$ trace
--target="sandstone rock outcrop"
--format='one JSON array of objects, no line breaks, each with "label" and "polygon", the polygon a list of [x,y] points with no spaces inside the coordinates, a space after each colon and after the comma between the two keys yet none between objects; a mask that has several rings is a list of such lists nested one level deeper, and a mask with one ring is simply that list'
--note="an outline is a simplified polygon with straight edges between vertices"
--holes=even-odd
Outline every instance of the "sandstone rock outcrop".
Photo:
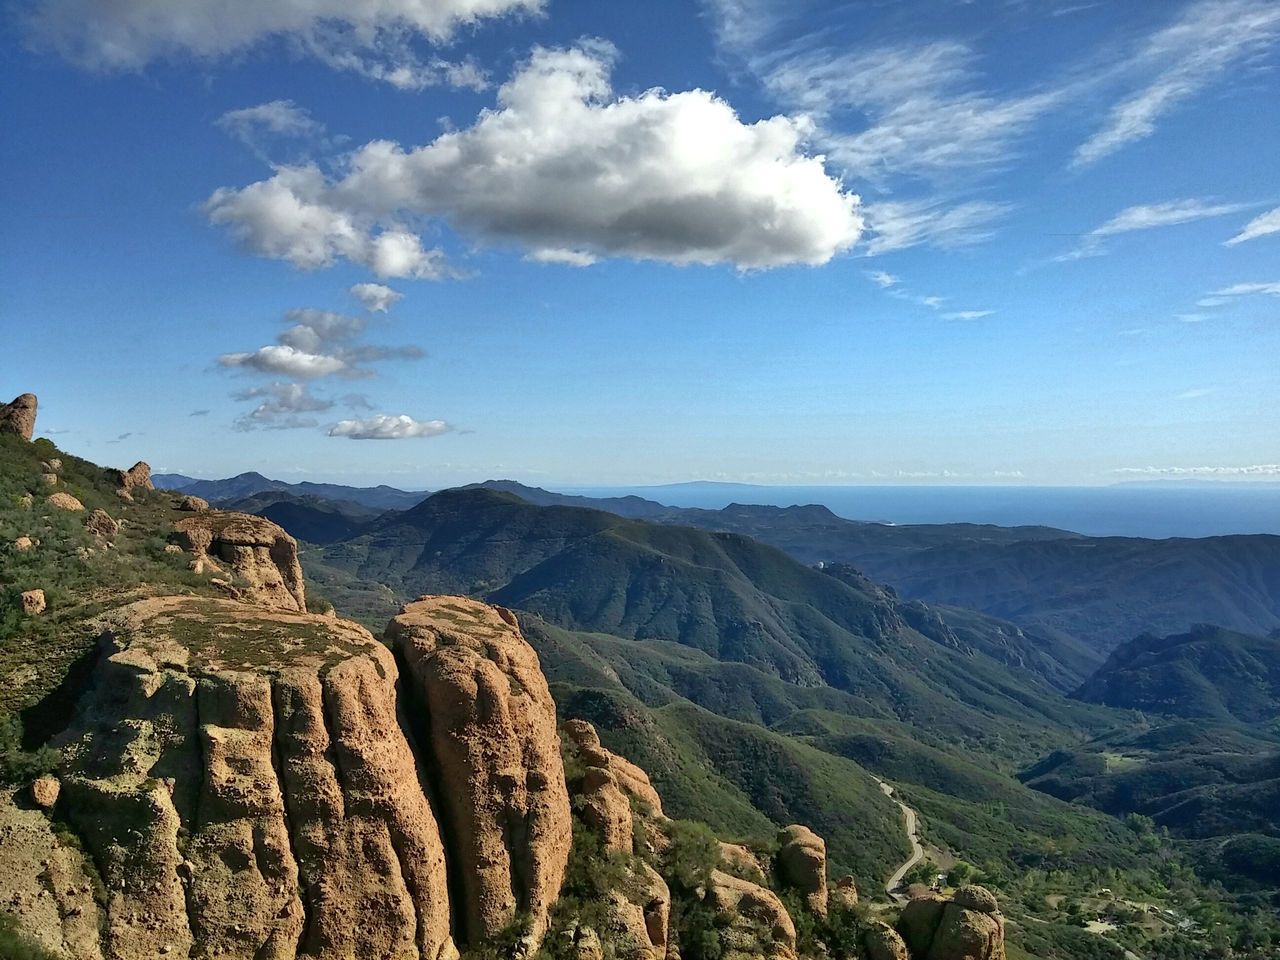
[{"label": "sandstone rock outcrop", "polygon": [[151,477],[151,469],[147,463],[140,461],[127,470],[115,469],[113,472],[115,481],[120,489],[131,495],[134,489],[155,490]]},{"label": "sandstone rock outcrop", "polygon": [[762,884],[766,881],[763,867],[755,853],[743,845],[725,842],[720,842],[720,848],[722,862],[731,868],[730,872]]},{"label": "sandstone rock outcrop", "polygon": [[43,589],[34,589],[20,593],[20,597],[24,614],[29,615],[37,615],[43,612],[46,608],[46,598]]},{"label": "sandstone rock outcrop", "polygon": [[891,927],[880,921],[872,921],[863,934],[863,944],[868,960],[910,960],[907,948],[901,936]]},{"label": "sandstone rock outcrop", "polygon": [[105,510],[95,509],[85,523],[86,529],[92,534],[104,540],[114,536],[118,532],[119,524]]},{"label": "sandstone rock outcrop", "polygon": [[780,847],[777,857],[780,880],[803,894],[811,911],[824,917],[828,907],[828,895],[826,877],[826,845],[823,839],[807,827],[799,824],[794,824],[783,829],[778,836]]},{"label": "sandstone rock outcrop", "polygon": [[19,537],[12,543],[15,550],[22,552],[32,549],[36,543],[29,537],[24,535]]},{"label": "sandstone rock outcrop", "polygon": [[576,746],[585,764],[589,767],[595,767],[609,771],[621,789],[636,797],[649,807],[649,812],[660,819],[663,815],[661,800],[644,770],[624,758],[612,753],[603,747],[596,730],[589,722],[579,719],[570,719],[563,725],[564,732]]},{"label": "sandstone rock outcrop", "polygon": [[211,508],[207,500],[191,495],[184,495],[177,501],[176,508],[181,511],[201,513],[206,512]]},{"label": "sandstone rock outcrop", "polygon": [[1005,960],[1004,926],[995,896],[985,888],[971,885],[959,888],[951,900],[935,895],[913,899],[903,909],[897,927],[912,957],[918,960]]},{"label": "sandstone rock outcrop", "polygon": [[848,909],[856,906],[859,900],[855,878],[851,875],[844,875],[834,887],[829,887],[829,909]]},{"label": "sandstone rock outcrop", "polygon": [[636,895],[634,899],[622,891],[613,891],[610,896],[611,913],[617,923],[633,940],[642,954],[646,954],[652,960],[662,960],[666,955],[669,929],[670,894],[666,883],[654,869],[641,862]]},{"label": "sandstone rock outcrop", "polygon": [[[717,869],[712,871],[706,897],[715,909],[723,913],[732,912],[739,919],[725,931],[727,957],[763,956],[780,960],[794,960],[795,954],[796,931],[794,923],[782,902],[771,890]],[[759,942],[750,928],[752,924],[759,924],[767,930],[771,939],[767,942]]]},{"label": "sandstone rock outcrop", "polygon": [[18,396],[11,403],[0,403],[0,433],[9,433],[16,434],[28,441],[32,440],[37,411],[37,399],[34,394],[26,393]]},{"label": "sandstone rock outcrop", "polygon": [[109,615],[96,684],[63,740],[62,792],[68,815],[94,855],[106,887],[103,953],[110,960],[131,960],[167,954],[185,957],[196,942],[204,955],[246,960],[375,957],[403,960],[455,960],[443,843],[397,710],[395,658],[365,630],[349,622],[289,612],[254,610],[234,601],[172,597],[139,601]]},{"label": "sandstone rock outcrop", "polygon": [[64,492],[58,492],[46,497],[45,502],[53,507],[73,512],[83,511],[85,509],[82,503],[76,497]]},{"label": "sandstone rock outcrop", "polygon": [[264,518],[242,513],[214,511],[185,518],[176,523],[171,539],[193,555],[193,567],[200,571],[211,561],[215,571],[221,562],[246,585],[235,588],[242,598],[263,606],[300,612],[306,609],[303,575],[298,558],[296,541],[278,525]]},{"label": "sandstone rock outcrop", "polygon": [[571,843],[571,819],[553,703],[535,651],[523,638],[510,611],[485,605],[466,597],[424,597],[405,605],[385,631],[405,662],[421,710],[425,712],[447,830],[453,839],[464,896],[466,940],[472,943],[499,932],[518,910],[528,913],[533,939],[540,939],[563,880]]}]

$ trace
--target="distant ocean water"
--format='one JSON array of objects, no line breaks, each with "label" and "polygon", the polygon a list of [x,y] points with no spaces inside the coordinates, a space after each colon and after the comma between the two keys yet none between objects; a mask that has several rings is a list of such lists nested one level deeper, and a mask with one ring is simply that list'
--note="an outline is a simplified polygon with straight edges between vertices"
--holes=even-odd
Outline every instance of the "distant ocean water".
[{"label": "distant ocean water", "polygon": [[659,486],[561,489],[561,492],[601,497],[633,494],[671,506],[720,509],[734,502],[783,506],[816,503],[847,519],[905,524],[968,522],[1005,526],[1044,525],[1091,535],[1158,538],[1260,533],[1280,534],[1280,484],[1124,485],[1097,487],[925,486],[783,486],[694,483]]}]

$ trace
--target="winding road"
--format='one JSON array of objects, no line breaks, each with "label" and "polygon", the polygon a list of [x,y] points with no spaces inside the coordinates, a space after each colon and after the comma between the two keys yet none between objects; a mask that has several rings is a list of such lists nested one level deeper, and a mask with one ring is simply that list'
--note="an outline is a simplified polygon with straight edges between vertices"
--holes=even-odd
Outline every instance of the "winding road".
[{"label": "winding road", "polygon": [[885,892],[896,901],[904,904],[908,899],[905,895],[894,892],[907,872],[922,859],[924,851],[919,841],[917,830],[917,817],[915,811],[904,803],[894,797],[894,787],[878,777],[876,779],[883,793],[895,801],[903,812],[907,837],[911,845],[912,855],[898,867],[885,883]]}]

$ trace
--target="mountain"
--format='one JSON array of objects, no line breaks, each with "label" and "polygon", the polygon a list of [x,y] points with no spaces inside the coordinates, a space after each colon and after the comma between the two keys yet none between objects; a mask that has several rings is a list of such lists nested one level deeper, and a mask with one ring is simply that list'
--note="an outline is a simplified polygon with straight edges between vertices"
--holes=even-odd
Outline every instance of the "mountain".
[{"label": "mountain", "polygon": [[1280,629],[1268,637],[1252,636],[1201,624],[1187,633],[1163,637],[1145,634],[1116,649],[1104,665],[1073,695],[1080,700],[1181,717],[1261,723],[1273,722],[1280,714]]},{"label": "mountain", "polygon": [[257,472],[247,472],[234,477],[220,480],[195,479],[178,474],[157,474],[152,478],[159,488],[176,490],[205,499],[215,504],[252,497],[256,494],[271,491],[284,491],[300,496],[309,496],[342,501],[349,501],[380,510],[406,509],[421,501],[428,492],[410,492],[384,485],[373,487],[354,487],[337,484],[305,482],[293,483],[270,479]]}]

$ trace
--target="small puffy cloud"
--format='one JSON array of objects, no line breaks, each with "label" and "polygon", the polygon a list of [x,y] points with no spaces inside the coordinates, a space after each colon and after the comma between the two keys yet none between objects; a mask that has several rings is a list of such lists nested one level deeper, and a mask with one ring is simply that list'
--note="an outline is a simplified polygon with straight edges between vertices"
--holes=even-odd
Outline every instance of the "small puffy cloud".
[{"label": "small puffy cloud", "polygon": [[365,309],[371,312],[387,312],[391,307],[402,299],[404,295],[384,285],[375,283],[359,283],[352,286],[349,292],[359,300],[364,305]]},{"label": "small puffy cloud", "polygon": [[262,373],[307,379],[328,376],[344,372],[349,365],[338,357],[307,352],[288,345],[266,345],[255,351],[224,354],[218,357],[218,363],[226,367],[248,368]]},{"label": "small puffy cloud", "polygon": [[214,59],[249,49],[271,38],[283,38],[290,50],[314,57],[331,68],[352,71],[409,90],[440,83],[474,87],[484,75],[471,61],[452,63],[437,59],[423,62],[412,49],[411,40],[419,36],[440,44],[448,40],[459,27],[507,15],[540,14],[545,0],[291,0],[282,3],[257,0],[132,0],[32,0],[23,17],[28,36],[38,45],[49,47],[74,64],[92,70],[138,70],[154,60],[196,58]]},{"label": "small puffy cloud", "polygon": [[857,242],[862,227],[858,199],[826,172],[822,158],[805,154],[804,143],[811,129],[806,120],[779,116],[746,125],[723,99],[701,89],[671,94],[655,88],[634,96],[615,96],[608,80],[615,52],[606,42],[590,41],[568,50],[539,49],[498,92],[498,108],[484,111],[471,128],[447,132],[426,146],[408,149],[387,140],[368,143],[345,158],[344,176],[330,182],[316,165],[277,168],[272,178],[239,189],[219,188],[203,206],[211,222],[226,225],[252,251],[309,269],[328,265],[341,255],[383,276],[440,277],[447,273],[440,252],[423,250],[420,237],[405,225],[416,218],[437,217],[485,244],[514,244],[532,259],[583,265],[609,255],[682,264],[731,264],[743,269],[825,263]]},{"label": "small puffy cloud", "polygon": [[306,384],[295,382],[274,382],[269,385],[248,389],[233,395],[233,399],[244,401],[261,400],[255,409],[236,419],[234,426],[239,430],[250,430],[259,428],[286,429],[316,426],[317,422],[314,418],[299,415],[331,409],[333,401],[311,395]]},{"label": "small puffy cloud", "polygon": [[450,426],[442,420],[419,421],[407,415],[394,415],[382,414],[362,419],[341,420],[330,429],[329,436],[353,439],[399,439],[436,436],[450,431]]},{"label": "small puffy cloud", "polygon": [[1234,245],[1264,236],[1280,233],[1280,206],[1272,210],[1262,214],[1251,221],[1236,235],[1226,241],[1226,245]]},{"label": "small puffy cloud", "polygon": [[1280,35],[1280,6],[1272,0],[1199,0],[1186,6],[1174,22],[1152,35],[1124,67],[1143,79],[1141,85],[1111,109],[1105,125],[1076,149],[1072,163],[1076,168],[1090,165],[1133,142],[1152,136],[1160,119],[1219,79],[1227,70],[1272,46]]}]

